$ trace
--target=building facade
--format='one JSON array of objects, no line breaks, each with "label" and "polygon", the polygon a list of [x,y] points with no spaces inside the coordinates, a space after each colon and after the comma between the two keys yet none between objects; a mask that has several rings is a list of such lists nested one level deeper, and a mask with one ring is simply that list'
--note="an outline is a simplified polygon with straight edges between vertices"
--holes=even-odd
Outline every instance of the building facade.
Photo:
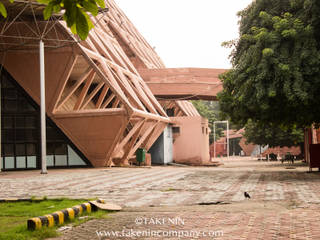
[{"label": "building facade", "polygon": [[[77,36],[73,35],[60,15],[56,14],[44,22],[42,12],[45,6],[32,1],[17,1],[7,5],[8,17],[6,21],[0,21],[1,34],[0,38],[1,92],[2,119],[1,134],[1,164],[3,170],[28,169],[41,168],[40,153],[40,120],[39,112],[40,98],[39,41],[43,41],[45,48],[45,94],[47,125],[47,166],[52,167],[100,167],[116,165],[128,165],[139,147],[148,151],[174,117],[197,118],[200,125],[204,122],[190,102],[177,99],[157,99],[144,79],[154,79],[154,69],[160,77],[166,77],[169,72],[171,80],[166,79],[167,86],[175,86],[170,82],[173,78],[186,92],[180,92],[177,87],[166,90],[171,98],[183,94],[202,97],[206,99],[214,99],[222,84],[216,76],[225,70],[192,69],[184,70],[166,69],[164,64],[153,48],[147,42],[113,0],[109,0],[105,2],[109,9],[102,9],[96,17],[91,17],[94,27],[85,41],[81,41]],[[166,149],[166,153],[179,157],[177,144],[173,142],[173,150]],[[185,88],[183,80],[188,83],[194,82],[191,88]],[[185,73],[182,82],[179,78],[181,71]],[[199,151],[199,156],[206,155]],[[209,152],[206,148],[201,150]],[[171,148],[168,143],[166,148]]]}]

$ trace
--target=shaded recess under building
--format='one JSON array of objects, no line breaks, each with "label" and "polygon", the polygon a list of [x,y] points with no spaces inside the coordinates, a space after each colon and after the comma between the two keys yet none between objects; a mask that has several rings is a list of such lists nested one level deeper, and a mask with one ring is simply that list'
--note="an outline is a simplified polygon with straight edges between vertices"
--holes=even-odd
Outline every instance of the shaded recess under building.
[{"label": "shaded recess under building", "polygon": [[[2,166],[4,170],[19,169],[33,169],[40,168],[40,111],[39,107],[6,71],[2,71],[1,78],[1,92],[2,114],[2,126],[1,130],[2,136],[2,154],[3,164]],[[50,119],[47,119],[47,167],[80,167],[91,166],[91,164],[73,144]]]},{"label": "shaded recess under building", "polygon": [[[51,125],[61,137],[55,136],[62,141],[51,151],[50,138],[49,133],[47,149],[48,153],[47,162],[49,166],[57,167],[64,166],[92,166],[96,167],[109,166],[114,164],[125,165],[133,158],[138,147],[148,151],[170,122],[177,133],[173,132],[173,160],[179,161],[179,146],[192,141],[193,133],[185,134],[189,129],[186,118],[197,119],[199,127],[194,128],[195,132],[203,134],[202,138],[206,139],[207,122],[201,118],[194,106],[184,98],[180,101],[171,99],[177,97],[215,99],[216,93],[222,88],[217,75],[225,70],[191,69],[178,70],[167,69],[154,50],[137,30],[113,0],[107,0],[108,11],[102,9],[96,17],[91,17],[95,27],[91,30],[87,39],[82,41],[71,33],[59,14],[55,15],[48,21],[43,21],[42,12],[45,6],[34,1],[17,1],[12,4],[6,4],[9,18],[0,20],[0,63],[3,67],[3,73],[11,79],[15,86],[22,89],[36,109],[40,103],[39,68],[39,39],[43,40],[45,47],[46,103],[46,112],[49,122],[47,132]],[[31,151],[25,140],[25,155],[26,163],[21,165],[23,169],[32,166],[40,169],[39,150]],[[13,158],[4,160],[3,166],[12,166],[14,170],[20,166],[16,150],[8,150]],[[157,81],[162,78],[160,86],[167,88],[167,94],[157,93],[152,81]],[[209,160],[208,154],[199,152],[197,162]],[[1,134],[5,159],[6,155],[7,135]],[[181,92],[179,88],[185,83],[189,86]],[[27,160],[31,156],[37,156],[36,164],[33,160]],[[38,149],[39,141],[34,140],[35,148]],[[4,99],[3,108],[7,107],[6,99]],[[6,122],[6,112],[1,118]],[[171,84],[174,78],[179,84]],[[210,77],[210,71],[215,71],[214,75]],[[72,160],[74,156],[78,156],[77,161]],[[13,140],[14,149],[18,148]],[[195,144],[203,144],[202,140]]]}]

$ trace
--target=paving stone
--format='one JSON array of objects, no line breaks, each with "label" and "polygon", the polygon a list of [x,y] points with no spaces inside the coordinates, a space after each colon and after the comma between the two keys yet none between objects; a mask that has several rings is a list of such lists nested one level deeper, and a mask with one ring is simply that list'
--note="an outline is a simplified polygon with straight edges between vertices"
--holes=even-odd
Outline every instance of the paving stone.
[{"label": "paving stone", "polygon": [[[84,198],[101,197],[124,207],[124,212],[113,214],[111,219],[94,220],[72,229],[65,231],[60,239],[99,239],[96,230],[119,230],[131,227],[136,230],[144,230],[146,226],[138,226],[134,224],[134,218],[139,214],[148,217],[154,216],[172,218],[178,215],[186,220],[186,224],[182,226],[174,226],[174,229],[203,231],[216,230],[222,230],[224,235],[213,239],[260,239],[266,240],[273,239],[320,239],[319,221],[320,217],[320,176],[319,172],[307,173],[308,168],[299,162],[295,163],[295,169],[286,169],[289,165],[276,162],[263,162],[248,158],[224,160],[224,165],[216,168],[208,167],[178,167],[126,168],[89,169],[59,170],[49,170],[49,174],[40,176],[40,171],[10,172],[0,173],[0,199],[9,198],[29,198],[33,196]],[[225,205],[217,206],[217,210],[210,208],[216,206],[197,206],[202,202],[220,202],[229,203]],[[154,230],[170,230],[173,226],[150,226]],[[243,191],[248,191],[252,198],[245,201]],[[145,211],[150,205],[162,211],[155,212],[151,210]],[[171,207],[175,208],[175,211],[162,212]],[[192,207],[186,211],[181,209],[185,207]],[[276,206],[274,210],[268,206]],[[150,237],[144,239],[160,239]],[[212,239],[203,237],[197,239]],[[113,239],[127,239],[125,238],[109,238]],[[171,237],[169,239],[183,239]],[[239,204],[239,208],[233,208]]]}]

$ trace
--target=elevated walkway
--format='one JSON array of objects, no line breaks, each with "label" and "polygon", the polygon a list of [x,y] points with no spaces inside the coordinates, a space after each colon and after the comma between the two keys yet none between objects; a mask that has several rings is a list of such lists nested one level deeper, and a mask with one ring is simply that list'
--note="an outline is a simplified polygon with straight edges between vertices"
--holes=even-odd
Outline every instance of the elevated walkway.
[{"label": "elevated walkway", "polygon": [[222,89],[222,83],[219,79],[218,76],[228,70],[225,69],[217,69],[195,68],[164,68],[160,69],[138,69],[139,73],[143,79],[148,85],[152,92],[158,100],[196,100],[200,99],[205,100],[217,100],[216,96]]}]

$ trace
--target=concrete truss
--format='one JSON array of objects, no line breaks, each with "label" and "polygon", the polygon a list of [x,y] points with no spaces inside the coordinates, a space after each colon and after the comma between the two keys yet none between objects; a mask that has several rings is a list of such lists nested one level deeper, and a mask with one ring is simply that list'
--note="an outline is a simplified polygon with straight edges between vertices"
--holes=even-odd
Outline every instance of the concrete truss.
[{"label": "concrete truss", "polygon": [[[38,49],[34,47],[38,45],[39,37],[43,40],[46,47],[45,54],[46,78],[46,113],[63,131],[91,162],[95,166],[104,166],[111,165],[113,160],[120,164],[127,164],[129,159],[133,157],[138,147],[149,149],[170,120],[163,109],[139,74],[134,64],[134,59],[128,58],[128,45],[134,47],[134,51],[139,51],[139,59],[145,59],[143,63],[148,67],[160,67],[162,63],[145,40],[140,38],[133,26],[128,20],[122,26],[120,17],[124,18],[123,14],[113,1],[106,1],[109,8],[109,13],[103,12],[91,18],[95,26],[90,32],[87,40],[81,41],[71,33],[64,23],[57,18],[46,21],[40,21],[33,13],[34,18],[22,14],[9,24],[4,20],[0,24],[1,63],[7,70],[38,104],[40,100],[39,91]],[[31,4],[25,3],[26,9],[35,7]],[[129,43],[135,40],[135,46]],[[146,53],[145,48],[151,50]]]}]

